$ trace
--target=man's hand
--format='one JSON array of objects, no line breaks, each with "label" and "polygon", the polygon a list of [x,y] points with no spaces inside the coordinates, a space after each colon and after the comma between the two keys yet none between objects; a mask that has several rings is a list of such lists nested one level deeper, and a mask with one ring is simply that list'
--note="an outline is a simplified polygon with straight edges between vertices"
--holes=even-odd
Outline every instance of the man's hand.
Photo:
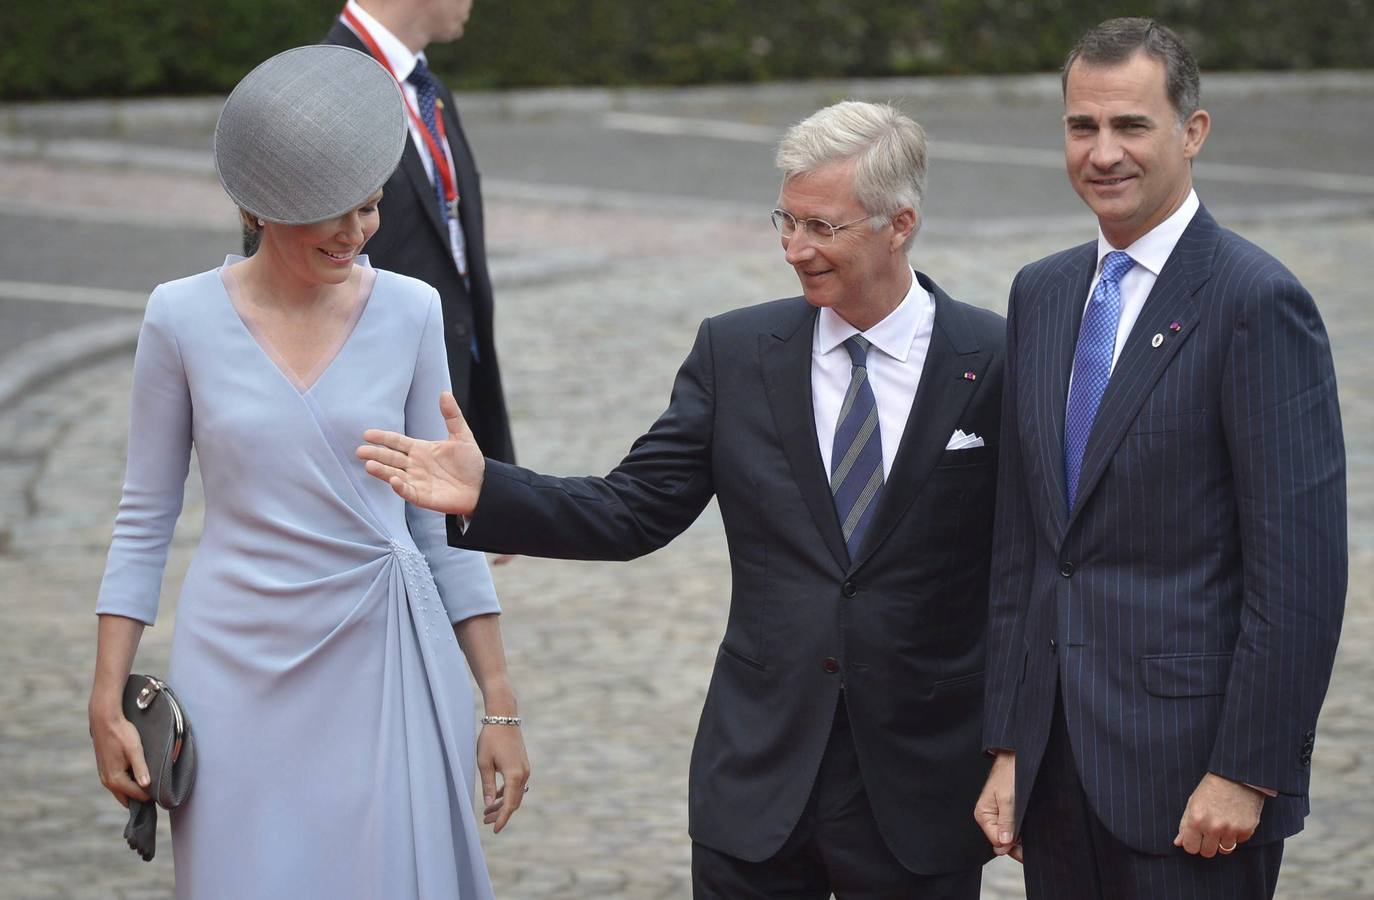
[{"label": "man's hand", "polygon": [[369,428],[362,437],[369,443],[357,448],[357,456],[364,461],[368,474],[387,482],[397,494],[412,504],[448,514],[471,515],[476,507],[484,476],[485,460],[451,393],[445,390],[438,401],[449,433],[444,441],[420,441],[401,434]]},{"label": "man's hand", "polygon": [[997,855],[1009,855],[1018,862],[1022,861],[1021,848],[1014,835],[1015,773],[1015,753],[1010,751],[999,751],[993,763],[984,787],[975,805],[974,816]]},{"label": "man's hand", "polygon": [[1190,797],[1179,825],[1179,832],[1173,843],[1191,853],[1211,858],[1219,852],[1225,855],[1233,851],[1237,845],[1249,839],[1258,825],[1265,795],[1258,790],[1208,772]]}]

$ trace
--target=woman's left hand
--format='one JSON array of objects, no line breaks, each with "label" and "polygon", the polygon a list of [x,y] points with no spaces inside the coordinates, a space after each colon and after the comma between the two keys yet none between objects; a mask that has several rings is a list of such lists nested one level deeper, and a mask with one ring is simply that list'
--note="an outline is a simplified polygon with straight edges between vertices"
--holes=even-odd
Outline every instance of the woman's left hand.
[{"label": "woman's left hand", "polygon": [[[482,727],[477,743],[477,763],[481,778],[484,804],[484,824],[494,824],[494,833],[500,833],[516,810],[520,807],[528,787],[530,767],[520,726],[488,725]],[[501,775],[501,785],[497,784],[497,773]]]}]

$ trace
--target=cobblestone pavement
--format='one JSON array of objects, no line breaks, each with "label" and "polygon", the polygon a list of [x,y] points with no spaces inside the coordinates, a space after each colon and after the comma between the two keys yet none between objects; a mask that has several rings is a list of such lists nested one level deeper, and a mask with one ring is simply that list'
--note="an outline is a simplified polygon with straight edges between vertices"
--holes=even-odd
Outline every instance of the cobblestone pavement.
[{"label": "cobblestone pavement", "polygon": [[[520,560],[497,570],[510,664],[518,686],[534,770],[532,791],[507,833],[483,837],[499,896],[523,900],[679,900],[690,895],[685,793],[689,746],[726,615],[728,572],[720,525],[714,508],[667,550],[627,565]],[[160,855],[150,866],[138,862],[119,839],[124,813],[97,784],[84,720],[96,626],[91,611],[122,476],[131,359],[124,354],[49,383],[0,414],[6,450],[0,463],[0,507],[10,517],[9,546],[0,546],[0,656],[11,676],[0,705],[0,898],[170,898],[170,843],[164,820]],[[538,216],[514,205],[493,204],[488,213],[498,254],[552,248],[605,255],[603,266],[552,282],[499,292],[499,331],[522,462],[555,473],[605,472],[660,410],[700,317],[796,290],[766,223],[653,218],[631,212],[568,210]],[[1362,287],[1374,281],[1374,220],[1253,225],[1242,230],[1289,264],[1317,296],[1335,343],[1350,460],[1352,584],[1341,651],[1314,758],[1313,811],[1304,834],[1290,842],[1279,896],[1344,900],[1374,896],[1374,818],[1367,801],[1374,788],[1374,714],[1365,696],[1374,674],[1374,596],[1366,579],[1374,572],[1374,395],[1373,322]],[[918,242],[913,259],[954,295],[1000,310],[1013,272],[1025,262],[1087,236],[1060,233],[1006,238],[978,246]],[[166,597],[173,597],[193,550],[203,511],[198,476],[193,471],[168,570]],[[175,604],[165,599],[163,619],[145,637],[138,666],[155,672],[164,668]],[[1022,897],[1016,864],[1001,860],[986,869],[984,898]]]}]

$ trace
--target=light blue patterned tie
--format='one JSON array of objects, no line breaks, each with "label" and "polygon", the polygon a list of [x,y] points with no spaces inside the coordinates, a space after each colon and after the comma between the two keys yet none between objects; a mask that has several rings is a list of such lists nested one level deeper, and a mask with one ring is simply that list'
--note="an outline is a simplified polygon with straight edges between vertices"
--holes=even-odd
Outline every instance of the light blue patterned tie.
[{"label": "light blue patterned tie", "polygon": [[[443,139],[438,128],[436,114],[437,92],[437,81],[429,72],[423,59],[417,59],[414,69],[406,80],[412,84],[416,90],[420,117],[436,146],[443,152]],[[445,196],[443,180],[438,171],[441,162],[436,161],[433,181],[442,222],[447,221],[450,215]]]},{"label": "light blue patterned tie", "polygon": [[1076,498],[1084,453],[1100,403],[1109,381],[1122,303],[1120,281],[1136,263],[1126,252],[1114,251],[1105,256],[1100,277],[1084,314],[1074,356],[1071,388],[1066,409],[1064,444],[1064,463],[1068,510],[1072,511]]},{"label": "light blue patterned tie", "polygon": [[851,377],[837,423],[831,456],[831,489],[850,557],[854,558],[873,515],[883,486],[882,449],[876,400],[867,376],[866,357],[870,342],[857,333],[843,342],[852,362]]}]

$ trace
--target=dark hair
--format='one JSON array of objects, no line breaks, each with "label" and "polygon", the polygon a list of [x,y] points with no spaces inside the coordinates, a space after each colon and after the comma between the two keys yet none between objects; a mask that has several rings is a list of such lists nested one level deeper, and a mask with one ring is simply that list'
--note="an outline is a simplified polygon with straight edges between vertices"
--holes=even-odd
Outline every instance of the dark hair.
[{"label": "dark hair", "polygon": [[1088,31],[1068,54],[1062,71],[1061,82],[1065,95],[1069,71],[1077,60],[1095,66],[1109,66],[1125,63],[1137,52],[1142,52],[1161,63],[1164,69],[1166,93],[1180,121],[1185,121],[1200,105],[1199,71],[1195,58],[1181,38],[1171,29],[1148,18],[1126,17],[1107,20]]}]

